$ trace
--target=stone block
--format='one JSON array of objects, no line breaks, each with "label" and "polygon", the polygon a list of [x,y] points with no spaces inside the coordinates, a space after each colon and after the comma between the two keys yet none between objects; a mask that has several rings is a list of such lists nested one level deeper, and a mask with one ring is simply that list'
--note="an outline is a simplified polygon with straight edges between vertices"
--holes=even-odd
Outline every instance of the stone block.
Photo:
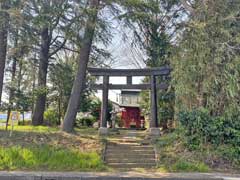
[{"label": "stone block", "polygon": [[160,136],[160,129],[158,128],[150,128],[149,135],[152,136]]},{"label": "stone block", "polygon": [[108,129],[109,128],[101,127],[99,129],[99,135],[103,136],[108,135]]}]

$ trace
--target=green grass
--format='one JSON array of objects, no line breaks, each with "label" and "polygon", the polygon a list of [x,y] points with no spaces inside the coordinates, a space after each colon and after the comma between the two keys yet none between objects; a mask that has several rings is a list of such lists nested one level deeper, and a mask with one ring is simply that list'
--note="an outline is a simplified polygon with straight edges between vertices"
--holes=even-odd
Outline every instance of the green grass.
[{"label": "green grass", "polygon": [[[155,141],[159,156],[159,171],[164,172],[209,172],[214,171],[225,172],[227,169],[227,172],[239,172],[239,161],[235,162],[230,158],[237,154],[235,150],[229,146],[215,146],[208,144],[203,145],[196,149],[192,150],[188,149],[189,145],[187,140],[182,130],[178,129],[171,133],[165,134],[159,138]],[[235,159],[237,159],[237,155]]]},{"label": "green grass", "polygon": [[100,171],[106,168],[105,167],[101,159],[101,153],[102,145],[95,129],[77,129],[74,134],[69,134],[61,132],[59,128],[43,126],[14,126],[14,131],[10,137],[10,131],[5,131],[5,128],[0,129],[0,170],[14,170],[43,171]]},{"label": "green grass", "polygon": [[184,144],[185,144],[185,140],[180,131],[175,131],[175,132],[167,134],[166,134],[161,137],[155,142],[159,153],[159,171],[164,172],[207,172],[211,171],[211,168],[201,159],[201,155],[197,155],[193,152],[188,151]]},{"label": "green grass", "polygon": [[[42,126],[34,126],[26,125],[28,126],[19,125],[21,126],[17,125],[15,126],[14,126],[13,130],[15,131],[30,132],[41,132],[39,133],[48,132],[54,132],[58,131],[58,128],[54,127]],[[11,128],[11,126],[9,126],[9,131]]]},{"label": "green grass", "polygon": [[209,168],[205,163],[201,162],[196,162],[196,163],[185,161],[187,160],[178,160],[177,162],[172,165],[172,169],[173,171],[182,172],[209,172],[210,169]]},{"label": "green grass", "polygon": [[88,128],[82,127],[84,128],[75,128],[75,132],[80,134],[84,136],[98,136],[98,129],[94,128]]},{"label": "green grass", "polygon": [[[44,126],[38,126],[22,125],[14,125],[13,130],[16,131],[34,132],[46,132],[57,131],[58,129],[59,128]],[[5,130],[5,126],[0,126],[0,130]],[[9,125],[8,129],[11,130],[11,126]]]},{"label": "green grass", "polygon": [[0,147],[0,170],[32,170],[65,171],[73,171],[102,170],[104,167],[103,163],[100,157],[97,153],[93,152],[89,152],[85,153],[74,150],[64,149],[60,149],[48,146],[28,147],[13,146],[8,148]]}]

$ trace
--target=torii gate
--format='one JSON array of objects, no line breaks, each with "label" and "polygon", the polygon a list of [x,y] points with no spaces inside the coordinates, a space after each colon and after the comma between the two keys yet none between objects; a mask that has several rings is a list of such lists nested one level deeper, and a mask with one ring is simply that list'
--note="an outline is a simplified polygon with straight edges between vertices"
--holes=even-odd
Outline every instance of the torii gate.
[{"label": "torii gate", "polygon": [[[157,103],[157,89],[166,89],[168,88],[168,84],[164,83],[157,84],[156,81],[156,77],[158,76],[165,77],[169,76],[170,72],[170,67],[168,66],[164,66],[162,67],[155,68],[139,69],[114,69],[92,68],[88,68],[88,73],[92,76],[103,76],[103,84],[94,84],[93,83],[92,88],[96,90],[102,90],[102,96],[101,115],[101,119],[99,131],[99,134],[104,135],[108,134],[107,123],[108,96],[108,92],[111,88],[111,90],[124,89],[136,89],[145,90],[150,89],[151,91],[151,111],[150,130],[150,134],[153,135],[160,135],[160,130],[158,127]],[[150,76],[150,80],[151,78],[150,84],[132,84],[132,77],[134,77],[135,76]],[[109,84],[109,77],[111,77],[112,76],[127,77],[127,84]]]}]

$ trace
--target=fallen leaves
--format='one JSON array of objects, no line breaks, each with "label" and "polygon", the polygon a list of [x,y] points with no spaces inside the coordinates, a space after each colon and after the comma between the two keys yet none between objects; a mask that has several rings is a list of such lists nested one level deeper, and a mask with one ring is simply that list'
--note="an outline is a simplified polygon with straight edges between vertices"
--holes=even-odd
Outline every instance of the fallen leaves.
[{"label": "fallen leaves", "polygon": [[98,138],[95,138],[91,136],[85,136],[87,135],[82,136],[78,133],[79,134],[68,134],[58,131],[60,132],[32,132],[16,131],[14,132],[12,137],[9,137],[9,132],[4,131],[0,129],[0,145],[6,147],[10,147],[16,145],[23,146],[21,147],[35,146],[48,145],[61,148],[73,149],[84,152],[88,152],[95,151],[100,152],[101,148],[101,145]]}]

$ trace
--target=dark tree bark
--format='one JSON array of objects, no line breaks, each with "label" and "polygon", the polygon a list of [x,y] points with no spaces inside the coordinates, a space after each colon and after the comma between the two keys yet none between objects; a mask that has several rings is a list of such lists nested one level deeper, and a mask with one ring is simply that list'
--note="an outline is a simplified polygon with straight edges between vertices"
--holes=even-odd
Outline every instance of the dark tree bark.
[{"label": "dark tree bark", "polygon": [[23,122],[23,125],[25,125],[25,116],[23,111],[22,115],[23,119],[22,118]]},{"label": "dark tree bark", "polygon": [[[8,13],[1,11],[0,12],[0,104],[1,106],[2,95],[3,85],[4,75],[6,59],[7,49],[7,45],[8,29],[8,25],[9,17]],[[5,10],[8,9],[7,2],[0,2],[0,8]]]},{"label": "dark tree bark", "polygon": [[189,5],[187,0],[180,0],[181,3],[186,10],[190,12],[190,14],[194,15],[193,14],[195,13],[195,9],[192,7],[190,6],[192,5]]},{"label": "dark tree bark", "polygon": [[[31,95],[34,99],[34,93],[36,86],[36,74],[33,73],[32,89],[32,91]],[[31,109],[33,113],[34,110],[34,101],[32,101]],[[33,67],[33,72],[35,72],[37,68],[36,68],[35,64],[36,66],[35,62],[33,66],[32,69]],[[33,118],[33,114],[32,112],[31,118]]]},{"label": "dark tree bark", "polygon": [[89,15],[86,25],[85,32],[81,49],[80,50],[80,55],[78,63],[78,69],[73,86],[71,94],[68,105],[67,112],[66,112],[62,128],[62,130],[69,133],[73,131],[73,129],[77,112],[80,104],[81,99],[80,99],[85,86],[86,80],[86,74],[87,66],[89,61],[89,57],[91,50],[97,19],[99,4],[99,0],[90,0],[90,7],[88,8],[95,10],[93,14]]},{"label": "dark tree bark", "polygon": [[19,66],[18,64],[19,68],[19,69],[17,77],[17,90],[19,93],[21,89],[22,75],[22,67],[23,65],[21,60],[18,62]]},{"label": "dark tree bark", "polygon": [[35,126],[44,124],[43,123],[43,117],[45,109],[46,99],[46,87],[47,73],[49,61],[49,51],[51,39],[51,37],[49,34],[49,29],[47,28],[43,28],[41,32],[41,42],[40,59],[39,63],[38,82],[38,92],[34,110],[32,121],[32,124]]},{"label": "dark tree bark", "polygon": [[[10,117],[10,116],[12,109],[14,96],[15,92],[15,88],[11,86],[10,88],[9,101],[7,113],[6,129],[7,130],[8,125]],[[12,70],[11,74],[12,72],[11,83],[13,84],[15,80],[16,74],[17,59],[15,56],[13,59]]]},{"label": "dark tree bark", "polygon": [[60,95],[58,99],[58,125],[61,125],[62,112],[61,109],[61,102],[62,96]]},{"label": "dark tree bark", "polygon": [[[9,122],[10,116],[12,110],[14,97],[15,97],[15,91],[16,87],[15,89],[14,85],[16,77],[16,72],[18,59],[17,55],[18,57],[18,52],[15,52],[15,53],[12,58],[13,60],[11,72],[11,83],[9,95],[9,101],[7,113],[6,130],[7,130]],[[18,32],[17,30],[15,34],[14,32],[14,40],[15,38],[14,43],[14,48],[18,48]]]}]

